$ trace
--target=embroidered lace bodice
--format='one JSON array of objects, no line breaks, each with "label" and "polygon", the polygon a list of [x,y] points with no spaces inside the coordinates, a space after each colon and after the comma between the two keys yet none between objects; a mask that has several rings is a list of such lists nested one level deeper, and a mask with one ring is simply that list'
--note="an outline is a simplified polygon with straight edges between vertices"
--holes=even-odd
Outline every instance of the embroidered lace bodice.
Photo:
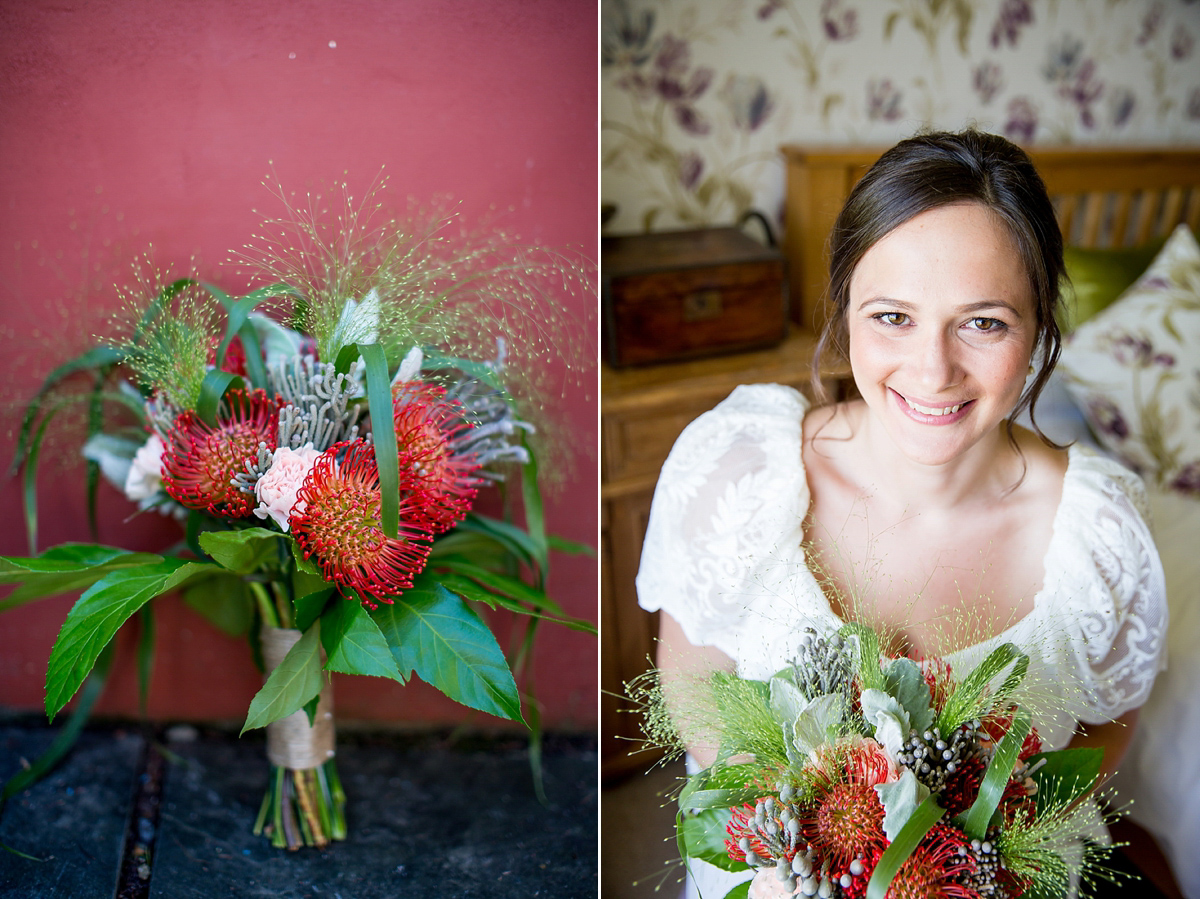
[{"label": "embroidered lace bodice", "polygon": [[[794,389],[777,385],[740,386],[725,401],[687,426],[661,470],[636,583],[641,607],[670,613],[693,645],[713,645],[734,659],[741,676],[765,679],[791,662],[804,629],[833,630],[842,624],[806,563],[803,526],[811,498],[801,455],[802,422],[809,402]],[[1035,722],[1048,749],[1067,743],[1078,721],[1095,724],[1108,721],[1142,704],[1165,661],[1166,599],[1162,567],[1149,530],[1145,493],[1139,478],[1093,450],[1073,445],[1044,563],[1044,580],[1030,613],[999,635],[946,657],[954,669],[969,670],[999,644],[1012,641],[1031,656],[1027,682],[1045,697]]]}]

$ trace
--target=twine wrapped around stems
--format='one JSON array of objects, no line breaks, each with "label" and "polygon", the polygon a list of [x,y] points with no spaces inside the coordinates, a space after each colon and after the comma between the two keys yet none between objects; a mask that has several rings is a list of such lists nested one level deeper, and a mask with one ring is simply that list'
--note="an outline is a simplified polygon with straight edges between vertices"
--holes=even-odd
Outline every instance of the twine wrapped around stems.
[{"label": "twine wrapped around stems", "polygon": [[[304,770],[320,767],[335,756],[335,734],[331,685],[327,681],[321,690],[313,725],[309,724],[308,717],[303,709],[267,725],[267,757],[273,765],[294,770]],[[275,669],[302,635],[301,631],[289,628],[278,628],[263,625],[260,638],[267,676]]]}]

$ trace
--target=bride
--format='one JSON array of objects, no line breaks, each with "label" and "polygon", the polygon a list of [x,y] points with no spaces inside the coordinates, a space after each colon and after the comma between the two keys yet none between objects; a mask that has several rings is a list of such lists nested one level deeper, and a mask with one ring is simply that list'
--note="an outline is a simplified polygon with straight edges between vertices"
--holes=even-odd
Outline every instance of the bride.
[{"label": "bride", "polygon": [[[1137,476],[1078,444],[1064,449],[1012,421],[1037,401],[1059,355],[1058,303],[1063,243],[1046,190],[1025,153],[999,136],[972,131],[918,135],[889,150],[853,189],[830,237],[830,317],[813,368],[818,373],[822,351],[836,347],[849,361],[860,399],[814,406],[790,387],[745,385],[685,429],[661,471],[636,583],[642,607],[662,612],[658,662],[665,688],[717,668],[764,680],[794,658],[805,627],[827,632],[852,617],[890,635],[889,655],[946,656],[953,665],[975,665],[999,643],[1014,642],[1032,657],[1028,676],[1057,694],[1037,725],[1047,749],[1090,744],[1105,750],[1104,773],[1112,772],[1130,741],[1139,710],[1164,662],[1166,602],[1162,570],[1147,522],[1144,491]],[[688,889],[718,899],[750,872],[738,877],[696,861]],[[698,739],[689,747],[692,765],[709,765],[716,748]]]}]

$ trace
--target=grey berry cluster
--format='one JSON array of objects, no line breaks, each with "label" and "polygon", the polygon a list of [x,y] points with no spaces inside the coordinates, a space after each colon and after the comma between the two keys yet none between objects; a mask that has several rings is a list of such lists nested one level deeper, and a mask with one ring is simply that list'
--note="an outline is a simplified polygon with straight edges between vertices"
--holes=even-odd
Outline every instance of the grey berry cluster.
[{"label": "grey berry cluster", "polygon": [[1010,893],[999,876],[1001,871],[1005,867],[1003,858],[997,847],[996,842],[999,832],[997,828],[988,829],[985,840],[974,839],[957,851],[960,857],[973,860],[974,873],[962,876],[958,882],[973,889],[981,896],[990,899],[1008,899]]},{"label": "grey berry cluster", "polygon": [[793,664],[794,679],[801,692],[809,699],[826,694],[839,693],[845,696],[849,706],[855,694],[854,680],[858,662],[857,644],[835,632],[827,637],[819,635],[813,627],[806,627],[799,641],[797,657]]},{"label": "grey berry cluster", "polygon": [[977,719],[963,724],[945,738],[936,725],[922,732],[912,732],[896,758],[899,763],[913,771],[919,781],[935,793],[941,792],[949,779],[962,765],[978,754],[978,739],[977,734],[980,723]]}]

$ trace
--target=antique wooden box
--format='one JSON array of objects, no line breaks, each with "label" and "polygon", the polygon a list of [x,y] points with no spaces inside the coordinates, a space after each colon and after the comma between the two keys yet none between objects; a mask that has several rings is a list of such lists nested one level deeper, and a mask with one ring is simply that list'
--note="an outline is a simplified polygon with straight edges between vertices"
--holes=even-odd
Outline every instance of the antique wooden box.
[{"label": "antique wooden box", "polygon": [[603,238],[602,245],[602,344],[606,362],[615,367],[671,361],[763,347],[777,343],[785,337],[787,316],[784,268],[781,253],[754,240],[736,228],[728,227]]}]

